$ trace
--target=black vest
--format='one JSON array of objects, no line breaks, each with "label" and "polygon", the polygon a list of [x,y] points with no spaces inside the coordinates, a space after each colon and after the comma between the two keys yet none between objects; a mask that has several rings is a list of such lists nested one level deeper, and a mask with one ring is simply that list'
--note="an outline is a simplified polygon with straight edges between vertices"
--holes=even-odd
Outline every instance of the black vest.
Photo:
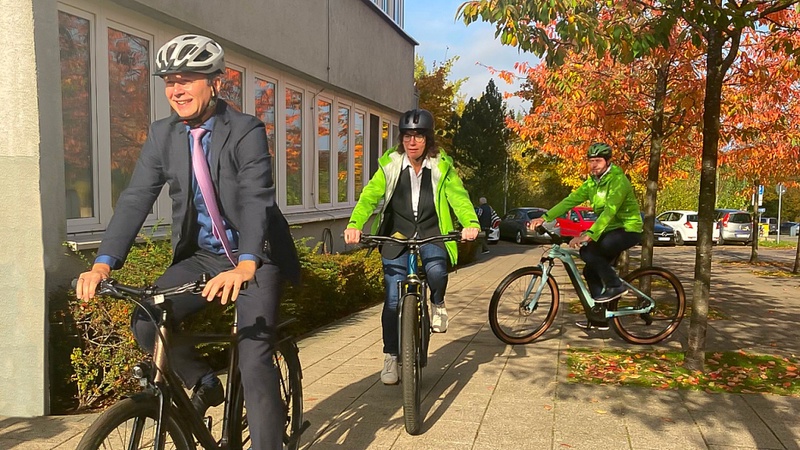
[{"label": "black vest", "polygon": [[[412,237],[416,235],[423,238],[440,234],[438,219],[435,208],[430,169],[423,168],[418,206],[418,214],[415,220],[412,203],[411,173],[414,168],[407,168],[401,172],[391,200],[385,211],[379,234],[388,236],[399,233],[406,237]],[[406,247],[396,244],[387,244],[382,246],[381,253],[384,258],[393,259],[401,255]]]}]

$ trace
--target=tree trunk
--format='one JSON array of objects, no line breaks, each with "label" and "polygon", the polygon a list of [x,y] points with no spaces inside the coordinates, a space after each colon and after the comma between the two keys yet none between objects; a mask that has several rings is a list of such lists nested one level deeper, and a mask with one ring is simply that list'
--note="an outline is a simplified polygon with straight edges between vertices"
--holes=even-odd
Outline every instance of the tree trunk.
[{"label": "tree trunk", "polygon": [[751,253],[749,261],[749,264],[754,264],[758,262],[758,246],[760,234],[760,224],[758,220],[758,191],[760,184],[760,180],[754,180],[753,199],[752,211],[751,230],[752,241],[751,244]]},{"label": "tree trunk", "polygon": [[698,213],[698,239],[696,247],[695,276],[693,288],[691,318],[687,351],[685,357],[685,367],[690,370],[703,371],[708,320],[708,309],[711,271],[713,219],[716,197],[716,175],[720,129],[721,94],[724,74],[722,54],[724,39],[720,31],[710,28],[707,33],[707,50],[706,57],[707,78],[705,90],[703,121],[703,142]]},{"label": "tree trunk", "polygon": [[664,134],[664,103],[667,93],[667,86],[669,71],[669,62],[668,60],[655,70],[657,75],[654,91],[654,105],[651,128],[650,153],[644,205],[644,212],[645,218],[643,230],[644,238],[642,245],[641,262],[641,267],[652,267],[654,238],[654,226],[661,156]]},{"label": "tree trunk", "polygon": [[[792,271],[793,274],[797,274],[800,273],[800,233],[798,233],[797,236],[796,248],[796,252],[794,264]],[[779,228],[778,232],[780,233],[780,225]]]}]

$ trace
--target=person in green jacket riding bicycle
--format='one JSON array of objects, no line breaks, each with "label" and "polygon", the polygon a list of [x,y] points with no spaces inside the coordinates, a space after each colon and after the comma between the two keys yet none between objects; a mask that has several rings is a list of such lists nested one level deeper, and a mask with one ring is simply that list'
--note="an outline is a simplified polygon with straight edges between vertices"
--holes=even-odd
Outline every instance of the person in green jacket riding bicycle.
[{"label": "person in green jacket riding bicycle", "polygon": [[[380,167],[363,190],[344,233],[345,242],[349,244],[359,243],[361,236],[361,230],[383,199],[382,207],[372,226],[372,234],[423,238],[448,233],[455,229],[450,208],[462,225],[462,240],[473,240],[478,236],[480,226],[469,197],[449,157],[436,146],[434,135],[434,118],[426,109],[413,109],[401,115],[399,126],[401,143],[384,154],[378,161]],[[385,244],[381,249],[386,295],[382,316],[384,365],[380,378],[385,385],[398,383],[397,356],[399,350],[397,322],[399,296],[398,284],[406,275],[407,256],[404,246]],[[448,279],[447,262],[455,265],[457,261],[457,244],[453,242],[425,244],[420,249],[420,255],[431,293],[430,297],[433,304],[431,325],[433,332],[445,332],[449,324],[444,299]]]},{"label": "person in green jacket riding bicycle", "polygon": [[[607,143],[592,143],[587,152],[590,175],[581,186],[539,218],[532,220],[528,228],[533,229],[545,222],[557,218],[573,207],[588,200],[597,216],[595,223],[587,230],[570,241],[569,245],[574,248],[580,248],[580,254],[585,264],[583,273],[592,296],[596,303],[606,303],[624,294],[626,290],[612,265],[613,261],[625,250],[639,243],[641,239],[643,224],[638,203],[629,180],[621,169],[610,162],[612,150]],[[583,322],[575,323],[584,328],[596,327],[600,329],[609,329],[606,323]]]}]

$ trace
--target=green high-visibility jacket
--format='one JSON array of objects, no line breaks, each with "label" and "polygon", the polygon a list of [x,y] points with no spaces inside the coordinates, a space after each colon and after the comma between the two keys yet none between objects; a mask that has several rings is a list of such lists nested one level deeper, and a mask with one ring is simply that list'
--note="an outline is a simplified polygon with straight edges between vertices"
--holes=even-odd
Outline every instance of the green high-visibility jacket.
[{"label": "green high-visibility jacket", "polygon": [[599,240],[606,232],[623,227],[626,231],[642,233],[643,223],[640,213],[639,205],[630,182],[622,170],[617,166],[612,164],[607,171],[598,179],[591,175],[580,187],[542,216],[547,221],[553,220],[565,213],[573,207],[589,201],[597,217],[596,221],[585,233],[595,241]]},{"label": "green high-visibility jacket", "polygon": [[[452,159],[442,151],[437,157],[431,159],[431,179],[433,187],[435,208],[437,214],[440,232],[446,234],[455,229],[450,209],[464,227],[481,228],[468,194],[453,165]],[[352,213],[347,228],[361,229],[374,212],[381,200],[383,201],[378,217],[373,223],[371,234],[377,233],[384,218],[385,210],[390,202],[402,170],[403,154],[397,152],[395,147],[388,150],[378,161],[380,167],[362,190],[359,200]],[[445,242],[452,265],[456,264],[458,256],[456,242]]]}]

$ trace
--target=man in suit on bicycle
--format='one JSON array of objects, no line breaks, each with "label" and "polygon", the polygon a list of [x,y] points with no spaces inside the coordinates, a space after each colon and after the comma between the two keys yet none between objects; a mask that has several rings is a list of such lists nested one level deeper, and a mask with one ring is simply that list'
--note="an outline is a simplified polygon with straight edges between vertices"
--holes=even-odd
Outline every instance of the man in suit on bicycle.
[{"label": "man in suit on bicycle", "polygon": [[[159,286],[168,287],[198,279],[203,272],[212,275],[201,296],[189,294],[174,299],[174,316],[178,322],[219,298],[224,303],[237,300],[240,364],[253,448],[261,450],[281,449],[285,411],[279,392],[278,373],[272,362],[282,279],[298,280],[299,267],[288,225],[275,203],[275,190],[264,124],[255,117],[237,112],[218,97],[225,66],[223,48],[211,38],[195,35],[181,35],[165,44],[156,55],[155,75],[162,77],[173,115],[152,124],[128,187],[120,196],[92,268],[80,275],[76,290],[78,298],[91,299],[99,282],[110,275],[111,270],[121,268],[134,241],[164,184],[168,184],[172,205],[173,263],[156,282]],[[170,350],[170,363],[187,388],[193,389],[192,403],[200,416],[224,400],[222,384],[193,346],[176,346]],[[138,309],[133,313],[132,326],[139,345],[152,352],[155,328],[144,311]],[[250,283],[248,289],[239,291],[245,281]]]},{"label": "man in suit on bicycle", "polygon": [[[640,242],[643,225],[638,203],[630,182],[622,170],[610,162],[613,150],[607,143],[592,143],[587,152],[587,158],[590,171],[590,176],[581,186],[539,218],[532,220],[529,224],[529,229],[534,229],[546,221],[553,220],[566,212],[571,208],[588,200],[598,218],[590,228],[571,240],[569,246],[580,249],[580,254],[585,264],[583,273],[592,296],[596,303],[606,303],[624,294],[626,290],[612,265],[613,261],[624,251]],[[586,328],[595,327],[599,329],[608,330],[608,323],[576,322],[579,327]]]}]

